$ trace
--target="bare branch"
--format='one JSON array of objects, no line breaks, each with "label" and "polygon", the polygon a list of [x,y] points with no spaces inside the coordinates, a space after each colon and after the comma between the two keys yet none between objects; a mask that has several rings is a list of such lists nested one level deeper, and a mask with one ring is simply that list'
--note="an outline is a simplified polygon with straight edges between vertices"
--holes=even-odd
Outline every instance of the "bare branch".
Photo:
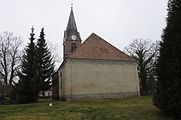
[{"label": "bare branch", "polygon": [[155,69],[154,65],[157,58],[157,56],[159,53],[159,42],[152,43],[151,41],[147,40],[139,39],[135,39],[135,40],[126,47],[125,47],[124,51],[127,53],[136,60],[137,60],[138,65],[138,69],[140,81],[140,85],[141,89],[140,90],[142,95],[149,95],[147,94],[148,90],[147,87],[148,79],[150,75],[153,75]]},{"label": "bare branch", "polygon": [[20,38],[17,37],[13,35],[14,34],[6,31],[0,34],[0,78],[2,78],[3,82],[6,84],[12,84],[14,79],[17,75],[16,72],[18,68],[19,70],[20,58],[21,54],[20,53],[19,48],[21,44],[21,42]]}]

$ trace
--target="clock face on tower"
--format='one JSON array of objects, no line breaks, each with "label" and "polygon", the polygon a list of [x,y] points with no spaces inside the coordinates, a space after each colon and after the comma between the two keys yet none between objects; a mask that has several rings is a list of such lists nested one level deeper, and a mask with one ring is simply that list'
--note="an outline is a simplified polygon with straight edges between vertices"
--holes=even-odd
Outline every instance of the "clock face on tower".
[{"label": "clock face on tower", "polygon": [[72,40],[76,40],[77,37],[74,35],[72,35],[71,38]]}]

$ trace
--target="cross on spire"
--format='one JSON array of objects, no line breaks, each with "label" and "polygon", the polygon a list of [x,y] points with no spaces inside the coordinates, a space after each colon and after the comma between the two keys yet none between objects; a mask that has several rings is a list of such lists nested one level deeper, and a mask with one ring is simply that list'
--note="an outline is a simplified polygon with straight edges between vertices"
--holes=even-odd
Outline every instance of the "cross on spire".
[{"label": "cross on spire", "polygon": [[71,3],[71,9],[73,9],[73,3]]}]

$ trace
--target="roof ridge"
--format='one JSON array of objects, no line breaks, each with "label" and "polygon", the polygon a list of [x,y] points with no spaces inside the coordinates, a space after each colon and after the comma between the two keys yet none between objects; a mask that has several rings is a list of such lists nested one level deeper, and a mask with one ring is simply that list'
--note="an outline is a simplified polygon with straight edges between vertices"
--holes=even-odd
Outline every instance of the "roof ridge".
[{"label": "roof ridge", "polygon": [[134,60],[134,59],[119,49],[108,42],[96,34],[95,33],[91,33],[93,34],[100,38],[101,39],[105,42],[109,44],[111,46],[118,50],[118,51],[122,53],[128,57]]},{"label": "roof ridge", "polygon": [[[111,44],[96,34],[94,33],[93,33],[81,44],[71,53],[66,56],[66,58],[87,58],[92,59],[90,58],[100,59],[104,59],[121,60],[128,60],[135,61],[134,59]],[[103,51],[100,49],[105,49],[106,51],[103,50]],[[90,42],[87,42],[88,41]]]}]

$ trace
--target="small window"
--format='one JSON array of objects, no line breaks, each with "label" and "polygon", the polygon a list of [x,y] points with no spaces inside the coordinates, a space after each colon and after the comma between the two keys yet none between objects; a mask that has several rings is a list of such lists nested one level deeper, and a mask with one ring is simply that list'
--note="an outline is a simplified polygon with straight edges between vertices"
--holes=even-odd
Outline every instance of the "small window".
[{"label": "small window", "polygon": [[76,44],[74,43],[72,43],[71,46],[71,52],[73,52],[76,48]]},{"label": "small window", "polygon": [[60,89],[62,89],[62,71],[60,74]]}]

